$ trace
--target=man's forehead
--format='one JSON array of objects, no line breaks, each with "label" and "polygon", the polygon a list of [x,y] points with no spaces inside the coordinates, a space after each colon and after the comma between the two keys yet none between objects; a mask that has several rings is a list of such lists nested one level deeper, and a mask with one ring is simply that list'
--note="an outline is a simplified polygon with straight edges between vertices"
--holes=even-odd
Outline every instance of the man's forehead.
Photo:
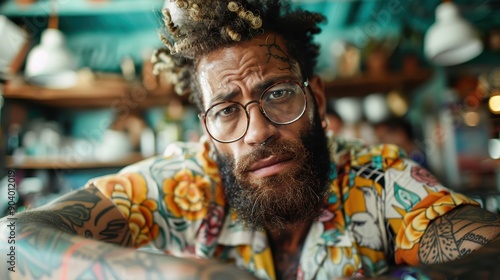
[{"label": "man's forehead", "polygon": [[[274,33],[264,33],[266,34],[257,35],[250,40],[242,42],[237,42],[232,44],[215,50],[203,56],[198,59],[198,67],[201,62],[219,61],[223,56],[233,52],[235,53],[241,52],[245,53],[249,47],[254,47],[263,51],[268,51],[270,56],[275,56],[279,54],[273,54],[273,47],[277,53],[278,49],[283,55],[288,55],[285,41],[282,36]],[[232,51],[230,53],[228,50]]]},{"label": "man's forehead", "polygon": [[196,70],[199,81],[208,79],[212,81],[215,79],[219,82],[229,82],[223,77],[227,76],[239,75],[246,76],[252,74],[259,74],[266,75],[262,72],[286,72],[296,74],[300,74],[298,65],[295,59],[291,57],[288,53],[285,40],[279,35],[272,33],[265,33],[267,34],[258,35],[248,41],[234,44],[218,49],[203,56],[197,61]]},{"label": "man's forehead", "polygon": [[234,44],[214,51],[200,58],[197,64],[197,78],[200,88],[203,102],[206,107],[208,102],[220,94],[234,94],[240,90],[235,83],[243,82],[254,90],[259,90],[259,85],[265,84],[267,80],[275,79],[278,77],[284,77],[287,79],[296,79],[301,77],[300,70],[297,62],[288,53],[285,40],[281,36],[274,33],[266,33],[255,37],[248,41]]}]

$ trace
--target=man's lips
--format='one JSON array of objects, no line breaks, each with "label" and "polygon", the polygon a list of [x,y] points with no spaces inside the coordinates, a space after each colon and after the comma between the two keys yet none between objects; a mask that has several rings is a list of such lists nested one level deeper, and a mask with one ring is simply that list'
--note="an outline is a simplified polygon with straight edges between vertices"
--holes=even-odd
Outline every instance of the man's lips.
[{"label": "man's lips", "polygon": [[271,156],[267,158],[260,160],[253,164],[248,168],[247,167],[246,172],[251,173],[258,177],[264,177],[268,176],[273,175],[284,169],[286,164],[290,163],[293,158],[287,155],[280,156]]}]

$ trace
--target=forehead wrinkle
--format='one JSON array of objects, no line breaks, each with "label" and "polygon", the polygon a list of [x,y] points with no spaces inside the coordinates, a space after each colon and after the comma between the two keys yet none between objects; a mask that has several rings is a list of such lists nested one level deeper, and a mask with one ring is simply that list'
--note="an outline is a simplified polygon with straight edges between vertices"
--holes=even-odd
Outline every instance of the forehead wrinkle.
[{"label": "forehead wrinkle", "polygon": [[258,84],[273,79],[277,76],[300,76],[300,69],[291,69],[282,60],[272,57],[273,53],[269,51],[269,44],[274,43],[279,44],[288,56],[288,51],[285,44],[280,36],[274,38],[268,34],[256,37],[249,41],[233,45],[229,48],[221,48],[201,58],[197,63],[198,72],[203,75],[199,76],[204,104],[212,103],[211,99],[216,97],[220,94],[235,97],[239,94],[246,94],[257,95],[261,94]]},{"label": "forehead wrinkle", "polygon": [[225,83],[228,84],[232,82],[241,80],[242,81],[250,77],[257,79],[262,79],[265,74],[265,67],[262,67],[262,64],[258,58],[251,54],[246,53],[242,56],[240,60],[235,62],[235,67],[233,68],[228,67],[221,71],[220,73],[223,78],[221,79],[221,83]]}]

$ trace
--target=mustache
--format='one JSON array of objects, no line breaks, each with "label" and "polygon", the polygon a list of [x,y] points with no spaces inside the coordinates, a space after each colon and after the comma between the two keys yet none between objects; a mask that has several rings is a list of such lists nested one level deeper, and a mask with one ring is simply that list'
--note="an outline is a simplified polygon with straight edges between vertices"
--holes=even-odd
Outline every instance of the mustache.
[{"label": "mustache", "polygon": [[257,146],[245,154],[241,156],[239,161],[236,163],[235,168],[236,174],[241,174],[245,172],[251,165],[260,160],[262,160],[274,155],[286,156],[294,160],[305,160],[307,156],[299,147],[303,146],[301,141],[287,140],[277,140],[265,146]]}]

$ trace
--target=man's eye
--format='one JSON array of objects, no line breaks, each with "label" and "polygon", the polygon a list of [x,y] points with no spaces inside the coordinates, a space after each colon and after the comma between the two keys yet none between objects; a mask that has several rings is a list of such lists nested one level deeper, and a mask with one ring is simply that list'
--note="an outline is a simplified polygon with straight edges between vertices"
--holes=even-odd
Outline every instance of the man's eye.
[{"label": "man's eye", "polygon": [[295,92],[293,90],[289,89],[280,89],[278,90],[273,90],[269,92],[266,98],[266,101],[271,102],[276,102],[280,101],[281,102],[286,100],[294,96],[295,94]]},{"label": "man's eye", "polygon": [[235,109],[234,107],[229,107],[222,109],[218,114],[222,116],[226,115],[230,115],[230,114],[234,113]]},{"label": "man's eye", "polygon": [[290,91],[288,90],[279,90],[271,92],[270,97],[272,99],[279,99],[287,96],[290,95]]},{"label": "man's eye", "polygon": [[238,113],[239,109],[237,105],[233,105],[217,109],[216,113],[215,114],[216,118],[225,118],[229,117]]}]

